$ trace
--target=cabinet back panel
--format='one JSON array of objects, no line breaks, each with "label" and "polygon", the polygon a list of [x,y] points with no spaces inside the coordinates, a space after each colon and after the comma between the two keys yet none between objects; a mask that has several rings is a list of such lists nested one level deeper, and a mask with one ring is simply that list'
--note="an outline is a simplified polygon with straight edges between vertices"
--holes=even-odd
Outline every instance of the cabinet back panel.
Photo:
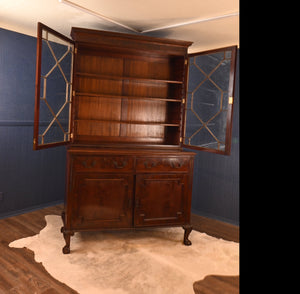
[{"label": "cabinet back panel", "polygon": [[170,78],[170,71],[167,59],[160,59],[159,62],[151,62],[144,60],[125,59],[125,63],[124,72],[124,76],[131,77],[135,77],[152,79],[156,79],[169,80]]},{"label": "cabinet back panel", "polygon": [[81,77],[77,79],[76,86],[76,91],[83,92],[81,93],[99,94],[122,95],[122,82],[123,81],[119,80],[99,79],[93,78]]},{"label": "cabinet back panel", "polygon": [[118,76],[122,76],[123,74],[123,58],[112,57],[108,56],[90,55],[83,55],[77,54],[78,58],[76,60],[77,71],[79,72],[93,74],[114,75]]},{"label": "cabinet back panel", "polygon": [[122,126],[122,127],[124,131],[122,132],[124,136],[128,137],[132,137],[139,138],[137,137],[152,138],[163,138],[164,136],[164,126],[156,125],[150,125],[130,124],[126,124]]},{"label": "cabinet back panel", "polygon": [[173,80],[182,81],[184,81],[184,57],[182,56],[180,57],[174,57],[170,59],[170,63],[169,64],[170,68],[170,72],[172,73]]},{"label": "cabinet back panel", "polygon": [[120,138],[114,140],[122,142],[138,140],[138,138],[145,138],[145,140],[149,139],[151,142],[151,138],[159,138],[161,142],[165,135],[165,127],[160,125],[152,125],[130,124],[122,124],[117,122],[105,121],[79,120],[76,123],[77,134],[80,136],[88,136],[107,137],[111,136]]},{"label": "cabinet back panel", "polygon": [[180,128],[178,127],[166,127],[165,133],[164,142],[166,145],[179,145],[180,139]]},{"label": "cabinet back panel", "polygon": [[96,120],[121,120],[121,106],[122,100],[121,98],[117,99],[93,97],[80,96],[78,100],[76,109],[77,111],[75,119]]},{"label": "cabinet back panel", "polygon": [[164,83],[157,83],[157,84],[145,82],[132,82],[124,81],[124,95],[140,97],[150,97],[163,98],[167,98],[168,96],[168,84]]},{"label": "cabinet back panel", "polygon": [[[137,100],[137,101],[128,99],[127,103],[126,112],[126,116],[123,116],[129,121],[152,122],[156,123],[175,124],[180,124],[180,110],[181,104],[169,102],[161,101]],[[125,108],[122,112],[124,113]]]},{"label": "cabinet back panel", "polygon": [[166,122],[166,120],[167,102],[161,101],[138,100],[131,100],[129,99],[127,103],[126,113],[126,117],[128,121],[153,122]]},{"label": "cabinet back panel", "polygon": [[177,146],[181,145],[179,144],[180,134],[179,127],[169,127],[156,125],[144,125],[130,124],[132,125],[104,122],[86,122],[81,121],[76,123],[78,131],[74,141],[75,143],[94,144],[109,144],[113,143],[128,144],[135,144],[133,145],[143,144],[172,145]]},{"label": "cabinet back panel", "polygon": [[[136,137],[131,137],[109,136],[96,136],[80,135],[75,137],[75,143],[83,144],[96,145],[103,145],[111,147],[115,146],[115,143],[121,144],[123,148],[126,148],[133,145],[136,146],[142,146],[146,144],[147,145],[149,144],[158,146],[160,148],[165,145],[164,138],[158,138]],[[175,144],[171,144],[169,145],[173,145]]]},{"label": "cabinet back panel", "polygon": [[167,105],[166,118],[166,122],[168,123],[172,123],[176,124],[177,123],[179,124],[181,120],[181,105],[180,103],[176,103],[168,102]]},{"label": "cabinet back panel", "polygon": [[120,123],[116,122],[112,123],[113,122],[103,121],[83,120],[78,120],[80,121],[76,121],[76,125],[77,135],[82,136],[80,135],[87,136],[119,136],[120,132]]},{"label": "cabinet back panel", "polygon": [[173,99],[181,99],[182,93],[182,85],[180,84],[158,83],[152,82],[146,82],[138,81],[140,82],[134,81],[136,82],[130,81],[124,81],[123,94],[123,95],[127,96],[142,97],[147,97]]},{"label": "cabinet back panel", "polygon": [[135,77],[153,79],[160,80],[179,81],[183,81],[183,76],[182,72],[184,64],[184,57],[167,57],[163,58],[159,58],[150,60],[132,59],[124,59],[124,76],[131,77]]}]

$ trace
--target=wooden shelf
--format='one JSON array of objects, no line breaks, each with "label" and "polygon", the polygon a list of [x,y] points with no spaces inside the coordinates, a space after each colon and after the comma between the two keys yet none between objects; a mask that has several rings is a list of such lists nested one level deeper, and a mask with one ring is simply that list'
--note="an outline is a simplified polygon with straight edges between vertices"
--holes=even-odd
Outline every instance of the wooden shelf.
[{"label": "wooden shelf", "polygon": [[81,72],[77,72],[76,75],[78,76],[82,76],[88,78],[106,79],[113,80],[123,80],[121,81],[128,80],[134,82],[141,82],[160,83],[180,84],[183,84],[183,81],[171,80],[166,79],[162,79],[142,78],[137,77],[121,76],[106,75],[100,74],[94,74]]},{"label": "wooden shelf", "polygon": [[76,96],[86,96],[103,98],[122,99],[131,99],[144,100],[161,101],[170,102],[174,102],[181,103],[182,101],[181,99],[169,98],[151,97],[130,96],[111,95],[106,94],[102,94],[83,92],[76,92]]},{"label": "wooden shelf", "polygon": [[[121,48],[114,52],[109,47],[99,51],[98,47],[86,47],[82,45],[78,50],[76,59],[74,88],[75,94],[74,105],[76,110],[73,115],[76,142],[92,141],[99,142],[113,142],[117,144],[127,142],[139,144],[153,142],[163,145],[179,145],[182,122],[182,104],[185,93],[186,71],[186,49],[176,49],[176,54],[165,50],[164,45],[159,45],[159,51],[153,54],[152,50],[146,52],[133,50],[125,51]],[[128,44],[132,45],[131,40]]]},{"label": "wooden shelf", "polygon": [[106,123],[121,124],[140,125],[147,125],[160,126],[175,127],[179,127],[180,125],[180,123],[176,123],[158,122],[149,122],[135,121],[131,121],[105,120],[87,119],[76,119],[75,122],[85,122],[94,123],[92,122],[99,123]]}]

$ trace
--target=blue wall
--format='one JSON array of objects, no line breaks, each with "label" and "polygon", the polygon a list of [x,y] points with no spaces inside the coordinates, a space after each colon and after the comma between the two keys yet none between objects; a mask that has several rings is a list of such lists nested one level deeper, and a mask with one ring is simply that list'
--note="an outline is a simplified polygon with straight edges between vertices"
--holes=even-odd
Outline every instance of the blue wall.
[{"label": "blue wall", "polygon": [[[0,192],[4,192],[4,198],[0,203],[0,218],[37,208],[62,202],[64,197],[66,156],[65,147],[58,147],[46,150],[32,151],[34,104],[35,68],[36,58],[36,38],[5,30],[0,28]],[[239,221],[239,98],[238,79],[239,73],[237,73],[233,125],[233,134],[231,156],[226,156],[199,151],[195,159],[192,208],[194,213],[238,225]]]},{"label": "blue wall", "polygon": [[3,192],[4,198],[0,203],[0,218],[36,208],[60,202],[62,202],[64,197],[66,152],[64,147],[49,149],[50,150],[33,151],[32,147],[33,135],[34,102],[35,80],[36,46],[36,38],[6,30],[0,28],[0,192]]},{"label": "blue wall", "polygon": [[235,92],[232,138],[231,154],[229,156],[216,154],[200,151],[197,152],[197,156],[195,157],[194,170],[193,192],[192,201],[192,212],[196,214],[230,223],[235,225],[239,225],[239,49],[238,54],[236,71]]}]

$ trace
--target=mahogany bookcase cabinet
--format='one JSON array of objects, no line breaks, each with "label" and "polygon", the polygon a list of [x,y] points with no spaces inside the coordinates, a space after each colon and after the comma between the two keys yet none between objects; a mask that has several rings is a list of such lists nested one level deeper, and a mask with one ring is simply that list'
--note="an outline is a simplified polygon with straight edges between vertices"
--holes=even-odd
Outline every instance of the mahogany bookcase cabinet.
[{"label": "mahogany bookcase cabinet", "polygon": [[[183,127],[183,105],[185,101],[188,57],[187,49],[191,42],[164,39],[78,28],[73,27],[71,31],[72,40],[44,25],[39,23],[38,28],[36,96],[34,150],[68,143],[67,152],[67,171],[65,205],[62,215],[63,223],[62,231],[66,244],[62,250],[65,254],[70,252],[70,237],[77,231],[138,228],[160,226],[183,226],[184,230],[183,244],[192,245],[188,237],[191,231],[190,216],[194,152],[183,152],[181,144]],[[61,78],[66,89],[61,107],[56,109],[49,95],[51,83],[55,84],[55,89],[60,87],[54,72]],[[48,65],[50,69],[43,73],[45,66],[41,64],[48,51],[53,60]],[[70,120],[64,119],[69,115]],[[67,70],[68,65],[72,70]]]},{"label": "mahogany bookcase cabinet", "polygon": [[[206,55],[202,57],[194,54],[191,58],[190,72],[200,72],[192,83],[187,96],[187,82],[189,58],[187,51],[192,42],[100,31],[73,27],[71,31],[71,39],[38,22],[34,133],[34,150],[67,144],[67,166],[65,203],[62,215],[63,223],[62,231],[66,244],[63,249],[63,253],[70,253],[70,240],[75,231],[126,229],[161,226],[182,226],[184,230],[183,243],[191,246],[189,235],[192,229],[190,221],[194,153],[183,151],[183,147],[204,149],[213,153],[228,154],[230,150],[230,144],[236,47],[224,48],[227,50],[213,50],[212,56]],[[216,146],[212,150],[206,146]],[[227,122],[226,128],[222,123]]]}]

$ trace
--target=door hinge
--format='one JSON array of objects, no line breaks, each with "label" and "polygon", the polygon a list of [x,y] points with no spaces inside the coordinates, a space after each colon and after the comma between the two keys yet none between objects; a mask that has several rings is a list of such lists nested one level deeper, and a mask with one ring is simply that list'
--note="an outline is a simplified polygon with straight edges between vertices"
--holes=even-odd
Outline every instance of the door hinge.
[{"label": "door hinge", "polygon": [[36,138],[33,139],[33,144],[36,145]]},{"label": "door hinge", "polygon": [[72,91],[72,93],[73,97],[74,97],[76,93],[74,92],[76,91]]},{"label": "door hinge", "polygon": [[233,97],[231,97],[233,96],[229,97],[229,100],[228,102],[231,106],[233,103]]},{"label": "door hinge", "polygon": [[73,133],[70,134],[70,139],[73,139]]},{"label": "door hinge", "polygon": [[185,104],[186,100],[184,99],[182,99],[182,103]]},{"label": "door hinge", "polygon": [[77,48],[76,46],[74,52],[75,50],[75,54],[77,54],[78,49]]},{"label": "door hinge", "polygon": [[183,141],[183,138],[181,136],[180,138],[180,143],[184,142]]},{"label": "door hinge", "polygon": [[188,59],[185,59],[185,65],[189,64],[188,63]]}]

